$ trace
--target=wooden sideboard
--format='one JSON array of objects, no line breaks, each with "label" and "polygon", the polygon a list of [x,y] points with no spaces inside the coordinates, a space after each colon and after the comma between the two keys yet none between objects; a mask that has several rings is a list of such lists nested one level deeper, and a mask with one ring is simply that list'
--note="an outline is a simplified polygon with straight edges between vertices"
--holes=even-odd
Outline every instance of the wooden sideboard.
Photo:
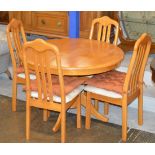
[{"label": "wooden sideboard", "polygon": [[16,18],[21,20],[23,22],[24,28],[27,33],[31,33],[35,34],[44,35],[51,37],[59,37],[63,38],[64,37],[68,37],[68,20],[69,20],[68,16],[68,12],[60,11],[47,11],[49,12],[41,11],[17,11],[13,12],[9,12],[9,20],[13,19],[11,18]]},{"label": "wooden sideboard", "polygon": [[[68,37],[69,29],[69,16],[67,11],[50,11],[46,12],[36,11],[9,11],[9,20],[13,19],[11,18],[16,18],[22,20],[24,27],[26,32],[36,34],[45,35],[51,37]],[[111,16],[111,12],[109,11],[81,11],[80,14],[80,37],[83,38],[88,38],[89,36],[91,25],[92,20],[95,18],[100,17],[106,15]]]},{"label": "wooden sideboard", "polygon": [[0,11],[0,24],[7,24],[9,21],[8,11]]}]

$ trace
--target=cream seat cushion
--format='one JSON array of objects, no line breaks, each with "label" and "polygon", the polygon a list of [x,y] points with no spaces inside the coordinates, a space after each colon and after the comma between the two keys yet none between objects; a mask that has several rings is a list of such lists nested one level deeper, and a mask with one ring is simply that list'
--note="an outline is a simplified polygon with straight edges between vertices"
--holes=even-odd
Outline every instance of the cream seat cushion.
[{"label": "cream seat cushion", "polygon": [[[17,77],[25,79],[25,73],[20,73],[16,75],[18,76]],[[35,80],[36,78],[37,77],[33,74],[30,74],[30,78],[31,80]]]},{"label": "cream seat cushion", "polygon": [[118,93],[111,91],[106,90],[102,88],[99,88],[91,86],[87,85],[89,86],[85,86],[84,90],[88,92],[89,92],[100,95],[105,96],[107,96],[113,98],[122,98],[122,95]]},{"label": "cream seat cushion", "polygon": [[[81,85],[80,86],[71,91],[70,93],[66,95],[66,103],[70,102],[72,100],[77,96],[83,91],[84,87],[85,86]],[[56,102],[61,103],[61,97],[59,96],[54,95],[53,97],[53,101]],[[38,98],[38,92],[36,91],[31,91],[31,97],[36,98]],[[49,100],[49,97],[46,99]]]}]

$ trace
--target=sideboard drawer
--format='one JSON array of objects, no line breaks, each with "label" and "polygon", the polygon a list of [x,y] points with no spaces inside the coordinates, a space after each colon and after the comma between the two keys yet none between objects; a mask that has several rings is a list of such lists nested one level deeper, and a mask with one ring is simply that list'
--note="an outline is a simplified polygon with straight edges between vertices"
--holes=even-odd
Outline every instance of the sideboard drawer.
[{"label": "sideboard drawer", "polygon": [[66,16],[60,12],[60,15],[57,11],[57,14],[48,13],[32,12],[32,23],[33,29],[38,30],[39,30],[53,34],[58,34],[66,36],[68,35],[68,22],[67,13]]}]

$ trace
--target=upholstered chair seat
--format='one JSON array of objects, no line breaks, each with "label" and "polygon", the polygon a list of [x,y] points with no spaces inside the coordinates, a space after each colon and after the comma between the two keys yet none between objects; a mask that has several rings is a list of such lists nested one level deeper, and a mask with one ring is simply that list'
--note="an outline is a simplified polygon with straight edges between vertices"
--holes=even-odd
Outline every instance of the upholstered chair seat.
[{"label": "upholstered chair seat", "polygon": [[[65,92],[66,103],[70,102],[72,100],[81,93],[84,89],[84,85],[81,85],[85,82],[85,78],[75,77],[64,76],[64,82],[65,88],[64,86]],[[53,89],[53,101],[56,102],[61,103],[61,97],[59,81],[58,76],[54,75],[52,75],[52,79],[53,83],[52,87]],[[37,81],[35,80],[31,80],[31,86],[30,84],[31,90],[31,97],[38,98],[38,90]],[[48,93],[52,92],[51,91],[49,87],[48,88]],[[24,90],[26,89],[24,85]],[[49,99],[49,97],[46,98]]]},{"label": "upholstered chair seat", "polygon": [[[24,79],[25,79],[25,74],[24,67],[20,66],[21,67],[17,67],[16,71],[17,75],[17,77]],[[30,73],[30,78],[31,80],[35,80],[36,78],[36,76],[32,73],[31,75]]]},{"label": "upholstered chair seat", "polygon": [[123,85],[125,80],[126,74],[126,73],[114,70],[112,71],[111,71],[96,75],[86,81],[85,84],[87,84],[84,89],[87,91],[97,94],[114,98],[122,98]]}]

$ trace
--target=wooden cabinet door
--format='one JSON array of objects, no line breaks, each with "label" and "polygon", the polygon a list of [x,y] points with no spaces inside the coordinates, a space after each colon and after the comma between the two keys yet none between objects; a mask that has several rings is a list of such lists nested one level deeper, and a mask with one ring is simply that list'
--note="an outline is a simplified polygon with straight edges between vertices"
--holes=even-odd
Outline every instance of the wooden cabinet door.
[{"label": "wooden cabinet door", "polygon": [[9,21],[9,16],[8,11],[0,11],[0,23],[5,24],[7,24]]},{"label": "wooden cabinet door", "polygon": [[81,11],[80,14],[80,37],[83,38],[89,38],[89,36],[91,25],[93,19],[96,18],[103,16],[110,16],[111,18],[111,12],[109,11]]},{"label": "wooden cabinet door", "polygon": [[11,21],[12,18],[15,18],[21,20],[21,12],[19,11],[9,11],[9,20]]},{"label": "wooden cabinet door", "polygon": [[12,20],[10,19],[15,18],[21,20],[23,24],[25,30],[30,30],[32,26],[31,19],[32,19],[31,16],[31,12],[29,11],[10,11],[9,14],[9,20]]},{"label": "wooden cabinet door", "polygon": [[66,11],[39,11],[10,11],[9,14],[9,19],[10,21],[13,17],[14,18],[21,20],[23,24],[24,28],[27,33],[30,33],[44,35],[51,37],[67,37],[68,35],[68,20],[69,22],[68,12]]},{"label": "wooden cabinet door", "polygon": [[22,11],[21,14],[21,19],[25,29],[27,30],[31,30],[32,26],[32,14],[31,16],[32,12],[30,11]]}]

